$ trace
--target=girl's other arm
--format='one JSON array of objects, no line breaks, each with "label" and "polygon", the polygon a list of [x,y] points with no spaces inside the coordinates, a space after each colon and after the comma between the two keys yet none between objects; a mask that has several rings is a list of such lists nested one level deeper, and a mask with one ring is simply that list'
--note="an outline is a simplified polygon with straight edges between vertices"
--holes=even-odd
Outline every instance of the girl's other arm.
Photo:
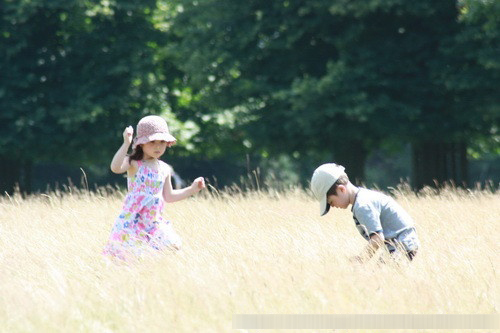
[{"label": "girl's other arm", "polygon": [[128,126],[123,132],[123,136],[124,142],[115,154],[112,160],[110,167],[111,171],[115,173],[120,174],[126,172],[130,167],[130,162],[127,156],[127,152],[130,145],[132,141],[133,134],[133,130],[132,126]]},{"label": "girl's other arm", "polygon": [[166,179],[163,191],[163,197],[165,201],[170,203],[182,200],[190,196],[195,194],[204,188],[205,188],[204,177],[199,177],[193,181],[191,185],[182,189],[173,189],[171,181],[171,175],[169,174]]}]

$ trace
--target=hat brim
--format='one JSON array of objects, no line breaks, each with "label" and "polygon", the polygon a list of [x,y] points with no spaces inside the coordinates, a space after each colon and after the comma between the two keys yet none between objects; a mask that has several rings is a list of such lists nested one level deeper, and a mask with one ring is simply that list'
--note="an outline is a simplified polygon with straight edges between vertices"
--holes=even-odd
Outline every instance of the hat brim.
[{"label": "hat brim", "polygon": [[147,136],[136,138],[133,143],[132,148],[135,149],[138,145],[147,143],[147,142],[159,140],[174,144],[176,140],[171,134],[167,133],[154,133],[154,134]]},{"label": "hat brim", "polygon": [[329,212],[330,206],[327,202],[327,198],[326,193],[321,200],[320,203],[320,215],[323,216]]}]

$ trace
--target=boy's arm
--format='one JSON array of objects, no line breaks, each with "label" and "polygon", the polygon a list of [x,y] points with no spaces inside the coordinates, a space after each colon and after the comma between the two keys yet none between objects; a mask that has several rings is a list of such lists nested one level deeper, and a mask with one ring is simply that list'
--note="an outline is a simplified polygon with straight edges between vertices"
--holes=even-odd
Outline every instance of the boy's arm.
[{"label": "boy's arm", "polygon": [[372,233],[369,240],[367,245],[359,255],[353,258],[353,261],[363,262],[368,260],[373,257],[373,256],[382,245],[384,244],[385,238],[382,232],[378,232],[376,233]]}]

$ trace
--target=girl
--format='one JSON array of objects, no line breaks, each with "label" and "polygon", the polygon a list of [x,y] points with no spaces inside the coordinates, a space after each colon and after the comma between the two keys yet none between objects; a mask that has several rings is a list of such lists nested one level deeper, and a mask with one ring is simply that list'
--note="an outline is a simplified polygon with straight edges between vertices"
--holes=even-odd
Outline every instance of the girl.
[{"label": "girl", "polygon": [[110,167],[113,172],[119,174],[127,172],[128,192],[121,213],[116,220],[108,242],[104,250],[104,254],[126,260],[130,254],[139,255],[147,248],[158,250],[166,248],[180,249],[181,239],[173,230],[171,222],[162,217],[164,202],[173,202],[181,200],[198,192],[205,187],[204,179],[200,176],[188,187],[176,190],[172,189],[170,166],[159,159],[167,148],[175,144],[176,140],[169,132],[166,121],[158,116],[146,116],[140,120],[137,126],[137,136],[132,144],[133,151],[131,155],[127,155],[128,148],[132,142],[133,129],[130,125],[124,130],[123,135],[124,142],[113,157]]}]

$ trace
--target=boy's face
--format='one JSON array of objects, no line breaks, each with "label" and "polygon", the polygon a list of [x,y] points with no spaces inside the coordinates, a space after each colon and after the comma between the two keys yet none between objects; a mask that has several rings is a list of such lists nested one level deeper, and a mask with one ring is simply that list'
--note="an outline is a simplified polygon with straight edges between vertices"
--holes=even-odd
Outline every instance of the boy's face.
[{"label": "boy's face", "polygon": [[327,198],[327,202],[331,207],[335,208],[340,208],[345,209],[349,206],[350,202],[348,192],[347,194],[347,189],[344,185],[340,185],[337,187],[337,191],[336,195],[329,195]]}]

